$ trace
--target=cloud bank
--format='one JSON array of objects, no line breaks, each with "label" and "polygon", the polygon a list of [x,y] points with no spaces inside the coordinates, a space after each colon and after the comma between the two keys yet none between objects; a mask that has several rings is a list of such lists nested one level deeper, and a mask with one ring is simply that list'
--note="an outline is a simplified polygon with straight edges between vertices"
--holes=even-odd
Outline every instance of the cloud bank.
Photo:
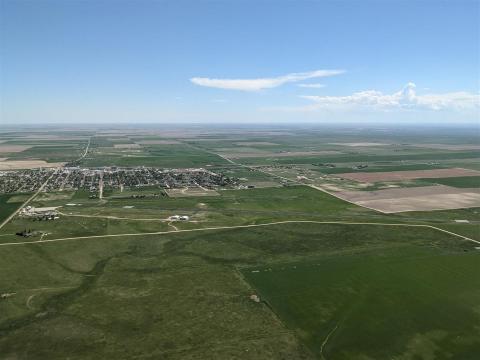
[{"label": "cloud bank", "polygon": [[431,94],[417,95],[416,90],[416,85],[410,82],[401,90],[392,94],[385,94],[379,91],[373,90],[368,90],[354,93],[347,96],[320,96],[312,95],[299,97],[312,101],[314,104],[307,107],[303,107],[302,110],[332,109],[347,110],[367,109],[388,111],[401,109],[406,110],[433,110],[437,111],[442,110],[474,110],[480,108],[480,94],[473,94],[465,91],[436,94]]},{"label": "cloud bank", "polygon": [[297,73],[292,73],[278,77],[270,78],[242,79],[217,79],[201,77],[195,77],[190,79],[191,82],[197,85],[202,86],[222,89],[246,91],[258,91],[277,87],[289,83],[315,78],[327,77],[341,74],[345,72],[344,70],[316,70],[316,71]]}]

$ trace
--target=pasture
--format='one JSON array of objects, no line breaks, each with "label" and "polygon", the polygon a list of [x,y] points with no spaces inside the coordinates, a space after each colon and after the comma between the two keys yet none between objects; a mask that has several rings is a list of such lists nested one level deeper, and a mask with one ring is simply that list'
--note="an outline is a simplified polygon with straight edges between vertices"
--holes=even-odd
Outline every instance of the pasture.
[{"label": "pasture", "polygon": [[[258,291],[259,296],[272,307],[274,312],[322,359],[371,359],[404,358],[435,359],[448,358],[450,353],[463,354],[458,358],[473,359],[480,350],[478,326],[479,319],[478,306],[480,295],[475,289],[480,286],[478,262],[480,255],[473,250],[466,253],[460,250],[445,251],[444,249],[406,246],[401,248],[377,250],[354,255],[346,254],[321,258],[306,262],[285,263],[244,269],[243,274]],[[384,239],[392,239],[391,234]]]},{"label": "pasture", "polygon": [[[468,355],[478,351],[478,338],[468,331],[475,325],[478,279],[476,267],[479,257],[471,244],[428,229],[393,231],[377,226],[286,224],[272,227],[130,237],[86,239],[26,246],[0,247],[0,255],[4,259],[0,281],[3,291],[15,294],[0,303],[0,351],[8,357],[88,358],[103,357],[126,359],[148,353],[172,359],[237,358],[263,359],[268,358],[303,359],[318,358],[318,345],[341,319],[341,326],[328,343],[324,353],[330,358],[344,358],[348,355],[368,354],[382,358],[412,351],[430,351],[442,355],[446,346],[454,346],[456,352]],[[256,293],[269,303],[254,303],[249,296]],[[383,341],[362,342],[375,337]],[[395,345],[391,346],[390,335],[396,338]],[[440,328],[442,337],[433,336]],[[454,342],[459,334],[464,341]],[[336,351],[340,345],[346,352]]]}]

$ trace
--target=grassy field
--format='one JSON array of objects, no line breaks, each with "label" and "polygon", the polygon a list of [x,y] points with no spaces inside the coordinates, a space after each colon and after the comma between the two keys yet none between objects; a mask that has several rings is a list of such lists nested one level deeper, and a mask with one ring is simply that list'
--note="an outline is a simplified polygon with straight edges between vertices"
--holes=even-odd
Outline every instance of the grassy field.
[{"label": "grassy field", "polygon": [[[371,226],[313,225],[306,224],[161,236],[86,240],[0,248],[0,255],[3,259],[0,286],[4,292],[15,294],[0,302],[0,351],[8,358],[116,358],[223,359],[228,358],[275,359],[318,358],[318,344],[340,319],[345,319],[326,349],[329,358],[344,358],[350,354],[368,354],[382,358],[410,351],[431,351],[440,354],[448,343],[459,354],[474,354],[478,349],[478,337],[468,333],[475,324],[478,296],[477,255],[471,244],[428,230],[398,231]],[[254,291],[236,270],[241,269],[243,274],[280,317],[274,316],[266,303],[254,303],[249,298]],[[297,339],[301,339],[311,350],[306,350]],[[335,351],[339,345],[349,354]],[[291,270],[280,276],[283,267]],[[462,335],[462,341],[455,341],[457,335]],[[396,339],[393,347],[390,336]]]},{"label": "grassy field", "polygon": [[20,204],[11,202],[8,201],[15,195],[11,195],[9,194],[7,195],[0,195],[0,223],[4,220],[19,207]]},{"label": "grassy field", "polygon": [[445,185],[460,188],[480,188],[480,176],[471,176],[469,177],[458,177],[448,178],[422,179],[422,182],[427,182],[431,183]]},{"label": "grassy field", "polygon": [[321,358],[332,359],[373,359],[402,358],[437,359],[448,358],[450,353],[456,354],[455,358],[474,359],[480,351],[478,302],[480,295],[476,289],[480,287],[478,263],[480,257],[478,253],[406,246],[399,249],[373,251],[356,255],[345,254],[320,259],[310,262],[288,263],[244,270],[244,275],[258,290],[260,295],[298,336]]},{"label": "grassy field", "polygon": [[314,170],[326,174],[334,174],[354,172],[375,172],[402,171],[423,170],[436,169],[441,168],[445,168],[446,166],[438,164],[433,165],[427,164],[409,164],[405,165],[400,162],[398,163],[385,164],[384,166],[369,166],[365,168],[357,169],[353,170],[352,167],[343,167],[345,166],[331,168],[324,166],[317,166],[311,168]]},{"label": "grassy field", "polygon": [[44,160],[48,162],[57,162],[70,161],[75,159],[79,157],[81,153],[82,149],[85,145],[85,141],[83,144],[57,145],[34,146],[28,149],[18,153],[14,153],[8,154],[8,157],[13,160],[33,159],[37,159]]},{"label": "grassy field", "polygon": [[[97,167],[100,166],[121,166],[125,167],[140,166],[148,166],[164,168],[186,168],[227,165],[227,161],[216,155],[197,149],[175,144],[169,145],[147,145],[137,149],[116,149],[109,147],[100,147],[96,144],[92,147],[92,152],[82,162],[83,166]],[[100,145],[105,145],[109,144],[102,141]]]},{"label": "grassy field", "polygon": [[454,152],[433,152],[418,153],[402,155],[396,154],[382,155],[353,153],[349,155],[334,155],[314,156],[292,157],[275,158],[274,156],[266,159],[258,158],[243,158],[241,162],[245,164],[268,164],[272,163],[283,164],[315,164],[320,162],[339,163],[349,163],[353,162],[358,163],[376,163],[397,161],[404,160],[418,160],[457,159],[474,159],[480,157],[480,152],[476,151],[468,151],[462,152],[458,151]]}]

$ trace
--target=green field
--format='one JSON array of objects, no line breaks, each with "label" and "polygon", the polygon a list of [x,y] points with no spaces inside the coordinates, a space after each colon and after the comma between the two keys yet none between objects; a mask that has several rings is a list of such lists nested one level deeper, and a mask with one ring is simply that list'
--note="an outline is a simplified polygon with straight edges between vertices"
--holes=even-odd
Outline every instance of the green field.
[{"label": "green field", "polygon": [[410,164],[406,165],[401,163],[392,163],[390,164],[386,164],[383,166],[369,166],[365,168],[357,169],[354,170],[352,167],[345,167],[343,166],[337,167],[316,166],[312,169],[319,172],[327,174],[334,174],[354,172],[377,172],[400,171],[425,170],[443,168],[447,167],[443,165],[417,164]]},{"label": "green field", "polygon": [[448,358],[452,352],[459,359],[474,359],[480,351],[480,341],[478,304],[480,300],[480,294],[476,289],[480,288],[480,254],[474,252],[448,251],[436,248],[408,247],[368,252],[357,255],[346,254],[323,258],[310,262],[288,263],[244,270],[244,275],[258,291],[260,295],[298,336],[322,359],[377,359],[398,358],[439,359]]},{"label": "green field", "polygon": [[394,154],[384,155],[353,153],[349,155],[329,155],[319,156],[285,157],[276,158],[272,156],[267,159],[257,158],[246,158],[242,159],[242,163],[247,164],[277,163],[278,164],[315,164],[320,162],[339,163],[349,163],[354,162],[359,163],[376,163],[397,161],[404,160],[435,160],[440,159],[444,160],[461,159],[474,159],[480,157],[480,152],[476,151],[472,151],[462,152],[458,151],[454,152],[438,152],[433,151],[429,152],[421,152],[413,154],[408,154],[404,155]]},{"label": "green field", "polygon": [[[164,168],[186,168],[212,166],[227,165],[227,161],[216,155],[195,148],[191,148],[187,146],[174,144],[170,145],[147,145],[137,149],[116,149],[109,147],[100,147],[95,143],[92,148],[92,153],[82,161],[82,165],[90,167],[107,166],[120,166],[124,167],[141,166],[148,166]],[[101,145],[109,145],[102,140]]]},{"label": "green field", "polygon": [[[331,339],[325,351],[329,358],[344,358],[350,354],[366,353],[378,358],[411,352],[428,351],[441,355],[448,344],[456,353],[468,355],[478,351],[479,341],[471,331],[478,322],[478,268],[478,256],[472,245],[431,230],[406,229],[396,232],[384,227],[364,226],[291,224],[260,228],[129,238],[82,240],[26,246],[0,247],[0,256],[4,259],[0,284],[3,291],[16,294],[0,303],[0,352],[9,358],[106,358],[126,359],[144,355],[169,359],[244,358],[248,348],[251,359],[280,358],[311,358],[311,354],[297,339],[301,340],[317,355],[319,342],[341,319],[342,325]],[[254,292],[237,273],[239,269],[267,303],[255,303],[248,298]],[[340,345],[348,354],[334,351]],[[281,322],[272,314],[268,303],[280,318]],[[460,334],[462,341],[455,340]]]},{"label": "green field", "polygon": [[19,207],[19,203],[15,203],[9,202],[9,199],[13,197],[13,195],[0,195],[0,223],[4,220]]},{"label": "green field", "polygon": [[468,176],[466,177],[460,177],[442,178],[438,178],[430,179],[426,178],[421,180],[423,182],[427,182],[444,185],[460,188],[480,188],[480,176]]}]

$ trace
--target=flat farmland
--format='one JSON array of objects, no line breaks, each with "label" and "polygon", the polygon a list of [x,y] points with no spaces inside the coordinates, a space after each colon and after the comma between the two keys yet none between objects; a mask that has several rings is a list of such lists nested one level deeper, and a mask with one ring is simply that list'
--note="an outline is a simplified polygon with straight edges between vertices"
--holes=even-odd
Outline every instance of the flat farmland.
[{"label": "flat farmland", "polygon": [[115,148],[113,144],[104,139],[93,144],[92,150],[86,158],[82,161],[82,165],[91,167],[106,166],[120,166],[124,167],[145,166],[149,166],[163,168],[185,168],[215,166],[228,164],[228,162],[220,157],[200,149],[192,148],[179,144],[154,144],[138,146],[126,148]]},{"label": "flat farmland", "polygon": [[379,172],[357,173],[359,172],[351,173],[341,173],[336,175],[344,178],[361,182],[369,182],[369,183],[381,181],[388,181],[409,180],[427,178],[444,178],[453,177],[480,176],[480,171],[458,168],[452,168],[450,169],[438,169],[424,170],[402,171]]},{"label": "flat farmland", "polygon": [[467,176],[465,177],[461,177],[439,178],[431,178],[433,179],[425,178],[421,180],[424,181],[439,184],[461,188],[480,188],[480,176]]},{"label": "flat farmland", "polygon": [[0,159],[0,170],[14,170],[23,169],[46,168],[50,168],[63,166],[66,163],[62,162],[48,162],[44,160],[12,160]]},{"label": "flat farmland", "polygon": [[80,156],[86,145],[86,141],[77,143],[73,142],[65,144],[61,144],[53,141],[50,145],[45,144],[32,146],[25,150],[20,152],[12,153],[8,155],[9,160],[17,160],[21,161],[26,160],[43,160],[47,162],[64,162],[76,159]]},{"label": "flat farmland", "polygon": [[265,159],[251,158],[246,158],[242,159],[242,163],[254,165],[264,163],[270,164],[274,163],[283,164],[313,164],[321,162],[338,163],[375,163],[384,162],[430,160],[433,161],[439,160],[443,161],[448,160],[478,159],[480,156],[480,152],[476,151],[461,151],[441,152],[433,151],[431,152],[425,152],[401,154],[394,153],[385,155],[379,154],[358,153],[323,156],[310,156],[288,157],[277,159],[271,159],[265,162]]},{"label": "flat farmland", "polygon": [[385,189],[373,191],[344,191],[336,192],[335,195],[345,200],[350,201],[358,205],[386,213],[392,213],[408,211],[422,211],[441,210],[480,207],[480,189],[476,188],[468,189],[460,189],[439,185],[437,186],[431,186],[400,188]]},{"label": "flat farmland", "polygon": [[229,151],[224,151],[220,152],[221,155],[231,159],[254,158],[256,157],[261,158],[273,158],[296,157],[310,156],[325,155],[331,155],[338,154],[341,152],[331,150],[331,151],[326,150],[322,151],[291,151],[275,152],[256,149],[241,148],[237,149],[229,149]]},{"label": "flat farmland", "polygon": [[6,144],[0,144],[0,153],[15,153],[24,151],[30,148],[32,146],[26,145]]}]

